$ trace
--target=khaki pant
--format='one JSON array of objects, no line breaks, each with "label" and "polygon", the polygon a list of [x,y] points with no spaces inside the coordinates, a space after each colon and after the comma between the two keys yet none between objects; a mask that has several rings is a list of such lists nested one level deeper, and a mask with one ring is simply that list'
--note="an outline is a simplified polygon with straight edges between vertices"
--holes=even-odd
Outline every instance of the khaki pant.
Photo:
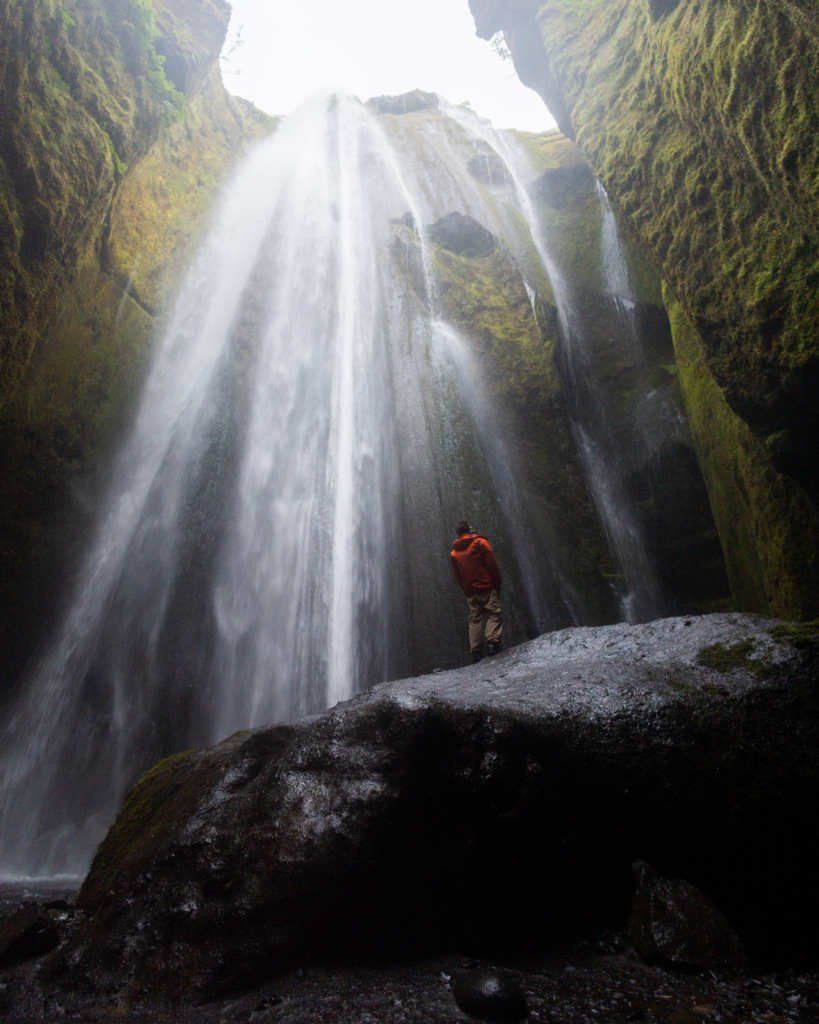
[{"label": "khaki pant", "polygon": [[467,601],[469,608],[469,637],[471,653],[482,650],[482,632],[485,623],[486,629],[486,643],[499,643],[502,631],[503,615],[499,592],[493,589],[467,597]]}]

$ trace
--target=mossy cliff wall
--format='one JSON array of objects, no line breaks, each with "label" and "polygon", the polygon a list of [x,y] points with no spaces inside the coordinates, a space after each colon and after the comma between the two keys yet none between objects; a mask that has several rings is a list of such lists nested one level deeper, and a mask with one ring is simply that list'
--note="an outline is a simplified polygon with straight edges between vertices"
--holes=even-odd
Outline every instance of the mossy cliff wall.
[{"label": "mossy cliff wall", "polygon": [[504,435],[513,441],[529,516],[546,549],[554,552],[568,584],[577,597],[577,610],[586,622],[605,623],[618,617],[609,579],[616,570],[588,494],[571,430],[563,387],[555,359],[559,342],[556,313],[548,295],[538,306],[541,314],[536,321],[520,270],[505,248],[497,243],[489,252],[465,253],[450,238],[439,236],[432,249],[442,305],[448,321],[458,326],[470,340],[494,408],[499,410]]},{"label": "mossy cliff wall", "polygon": [[738,415],[731,410],[705,362],[699,338],[668,289],[666,303],[673,330],[677,359],[689,421],[707,484],[713,512],[723,543],[731,586],[737,605],[785,617],[806,617],[813,612],[816,588],[815,508],[803,489],[773,468],[761,442]]},{"label": "mossy cliff wall", "polygon": [[[603,265],[604,210],[593,175],[579,148],[558,130],[514,135],[528,157],[528,190],[551,255],[570,292],[573,311],[589,349],[589,372],[595,375],[595,394],[584,401],[605,402],[612,415],[609,432],[616,433],[627,491],[667,603],[667,613],[708,612],[730,607],[730,595],[719,541],[691,439],[683,420],[679,378],[659,277],[627,236],[620,238],[634,302],[632,321],[610,293]],[[498,215],[481,224],[454,211],[427,227],[442,313],[467,337],[500,420],[501,435],[511,440],[529,518],[543,548],[554,553],[576,612],[585,623],[617,622],[622,613],[617,601],[624,582],[580,462],[571,416],[578,388],[568,374],[555,297],[526,226]],[[436,107],[394,114],[398,98],[388,97],[390,110],[382,116],[389,134],[422,165],[430,161],[428,139],[445,134],[454,165],[467,169],[475,184],[439,189],[451,199],[477,188],[485,206],[465,204],[476,218],[501,209],[510,187],[504,162],[488,143],[470,137]],[[411,222],[396,225],[397,266],[415,266],[408,256],[415,244]],[[660,421],[666,409],[675,423],[670,434]],[[424,290],[423,274],[412,275],[415,289]],[[435,180],[443,181],[447,160],[443,159]],[[641,422],[648,414],[649,439]],[[538,293],[532,303],[526,289]]]},{"label": "mossy cliff wall", "polygon": [[[0,0],[0,380],[0,539],[0,603],[3,626],[0,642],[10,674],[40,628],[39,620],[56,588],[40,586],[56,567],[55,556],[86,517],[91,473],[124,417],[138,385],[156,319],[212,203],[214,192],[240,150],[275,123],[250,105],[227,95],[217,63],[230,14],[224,0],[95,0]],[[57,522],[66,524],[61,537],[54,531]]]},{"label": "mossy cliff wall", "polygon": [[[504,31],[522,81],[539,91],[565,133],[576,139],[591,166],[663,278],[681,313],[673,317],[676,345],[692,365],[702,386],[685,394],[728,564],[757,565],[757,583],[745,586],[734,572],[738,605],[786,616],[814,616],[819,608],[819,460],[815,457],[819,407],[819,107],[814,96],[819,73],[819,15],[814,5],[775,0],[503,0],[469,0],[481,37]],[[743,498],[755,529],[728,530],[726,479],[770,482],[759,492],[752,485]],[[731,423],[744,432],[748,443],[740,446]],[[797,550],[788,539],[801,536]]]}]

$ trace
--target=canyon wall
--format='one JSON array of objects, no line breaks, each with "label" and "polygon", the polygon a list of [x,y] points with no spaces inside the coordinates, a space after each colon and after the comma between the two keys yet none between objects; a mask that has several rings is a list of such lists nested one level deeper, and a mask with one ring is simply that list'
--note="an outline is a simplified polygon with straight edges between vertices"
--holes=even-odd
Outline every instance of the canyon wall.
[{"label": "canyon wall", "polygon": [[819,612],[819,478],[816,445],[819,408],[819,120],[814,88],[819,70],[819,17],[813,4],[786,0],[597,0],[469,0],[480,37],[503,32],[522,82],[538,91],[568,137],[574,138],[649,259],[663,278],[686,405],[738,607],[789,617],[809,617]]},{"label": "canyon wall", "polygon": [[[248,145],[271,130],[277,121],[225,92],[218,61],[230,11],[224,0],[38,0],[26,5],[0,0],[0,258],[3,262],[0,367],[0,583],[2,680],[9,683],[48,633],[94,520],[111,453],[131,417],[157,327],[229,168]],[[720,419],[691,404],[696,393],[706,402],[722,401],[719,389],[685,387],[698,345],[673,349],[657,268],[626,231],[622,236],[629,276],[629,318],[605,281],[601,244],[605,206],[566,113],[562,132],[516,136],[532,165],[524,183],[566,281],[595,367],[594,390],[619,426],[620,449],[633,449],[625,483],[670,613],[721,610],[731,605],[717,534],[687,425],[662,440],[651,440],[638,423],[646,403],[665,404],[673,417],[686,400],[740,605],[766,608],[765,587],[752,590],[764,569],[747,527],[741,545],[725,543],[741,481],[719,502],[705,432],[733,414],[726,405]],[[557,303],[536,253],[511,252],[509,238],[491,238],[472,247],[442,222],[428,225],[444,317],[469,338],[502,421],[519,454],[528,512],[543,545],[556,552],[576,609],[567,621],[609,623],[624,614],[619,602],[628,588],[580,464],[567,406],[574,390],[561,341]],[[419,92],[370,102],[389,134],[420,154],[426,131],[449,133],[488,209],[514,188],[492,146],[468,144],[438,110],[438,97]],[[752,474],[754,488],[779,488],[764,513],[803,492],[772,469]],[[413,226],[396,226],[396,245],[417,246]],[[749,432],[743,451],[751,468],[763,443]],[[438,215],[459,210],[441,197]],[[731,570],[739,550],[749,564]]]},{"label": "canyon wall", "polygon": [[5,673],[13,675],[47,618],[54,593],[55,555],[83,534],[95,491],[94,474],[125,416],[140,380],[156,320],[206,219],[215,192],[240,151],[274,126],[275,120],[225,92],[218,61],[230,14],[225,0],[26,0],[1,0],[0,5],[0,205],[0,437],[2,448],[0,487],[0,599]]}]

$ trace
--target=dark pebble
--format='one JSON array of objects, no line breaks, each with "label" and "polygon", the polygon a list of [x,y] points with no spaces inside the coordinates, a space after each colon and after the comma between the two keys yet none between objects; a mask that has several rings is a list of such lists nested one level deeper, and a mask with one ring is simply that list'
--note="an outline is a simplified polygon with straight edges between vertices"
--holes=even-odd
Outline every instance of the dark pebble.
[{"label": "dark pebble", "polygon": [[489,968],[467,971],[458,977],[452,989],[456,1003],[463,1011],[481,1019],[500,1022],[515,1022],[523,1019],[527,1012],[525,995],[517,983],[505,973]]}]

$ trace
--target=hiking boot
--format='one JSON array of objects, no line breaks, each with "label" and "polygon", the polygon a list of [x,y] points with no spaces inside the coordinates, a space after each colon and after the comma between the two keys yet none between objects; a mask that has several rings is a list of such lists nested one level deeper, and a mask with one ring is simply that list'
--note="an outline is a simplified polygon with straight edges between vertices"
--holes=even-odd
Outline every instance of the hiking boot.
[{"label": "hiking boot", "polygon": [[483,650],[477,650],[472,652],[471,653],[472,659],[474,663],[479,662],[483,657]]},{"label": "hiking boot", "polygon": [[499,654],[501,651],[501,644],[498,642],[488,642],[486,649],[487,656],[493,656]]}]

